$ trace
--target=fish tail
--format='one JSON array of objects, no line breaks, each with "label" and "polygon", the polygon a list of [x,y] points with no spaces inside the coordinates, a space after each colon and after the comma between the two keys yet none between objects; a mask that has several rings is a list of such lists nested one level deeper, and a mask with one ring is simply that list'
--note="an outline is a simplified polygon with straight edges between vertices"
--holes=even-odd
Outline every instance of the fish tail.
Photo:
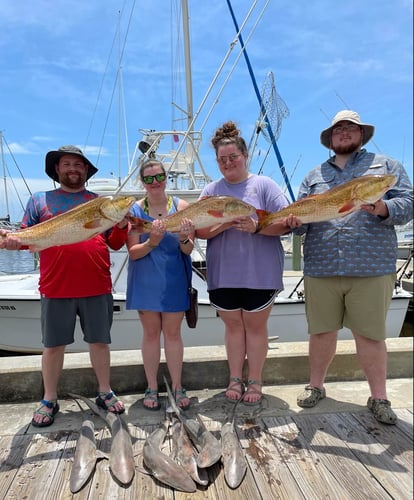
[{"label": "fish tail", "polygon": [[262,229],[266,218],[270,213],[269,211],[264,210],[260,209],[256,209],[256,213],[258,218],[258,230]]},{"label": "fish tail", "polygon": [[137,217],[129,215],[125,218],[127,218],[131,225],[131,228],[141,233],[147,232],[146,231],[148,224],[152,225],[147,220]]}]

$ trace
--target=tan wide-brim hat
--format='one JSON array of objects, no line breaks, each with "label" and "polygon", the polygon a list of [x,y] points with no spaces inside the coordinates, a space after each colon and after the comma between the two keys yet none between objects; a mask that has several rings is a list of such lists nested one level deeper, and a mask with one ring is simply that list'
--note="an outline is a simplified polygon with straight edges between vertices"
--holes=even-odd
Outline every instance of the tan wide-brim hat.
[{"label": "tan wide-brim hat", "polygon": [[373,137],[375,129],[373,125],[362,123],[359,114],[354,111],[350,110],[343,110],[338,112],[333,119],[330,127],[322,131],[320,137],[321,142],[326,148],[331,149],[331,140],[332,128],[338,123],[342,121],[348,121],[356,124],[360,126],[363,130],[363,136],[362,145],[365,145]]},{"label": "tan wide-brim hat", "polygon": [[79,156],[88,165],[87,180],[91,177],[99,170],[86,158],[81,150],[75,146],[71,145],[63,146],[58,149],[59,150],[50,151],[46,154],[45,163],[45,173],[55,181],[59,182],[58,176],[56,172],[55,166],[59,161],[62,156],[70,154]]}]

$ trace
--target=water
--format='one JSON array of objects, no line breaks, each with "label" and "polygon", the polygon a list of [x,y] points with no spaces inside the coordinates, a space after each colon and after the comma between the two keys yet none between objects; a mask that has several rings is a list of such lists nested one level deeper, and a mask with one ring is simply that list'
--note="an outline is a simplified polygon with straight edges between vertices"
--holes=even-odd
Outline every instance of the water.
[{"label": "water", "polygon": [[30,272],[35,269],[35,263],[34,254],[33,254],[26,250],[18,251],[0,250],[0,274],[4,273],[7,274],[17,274]]}]

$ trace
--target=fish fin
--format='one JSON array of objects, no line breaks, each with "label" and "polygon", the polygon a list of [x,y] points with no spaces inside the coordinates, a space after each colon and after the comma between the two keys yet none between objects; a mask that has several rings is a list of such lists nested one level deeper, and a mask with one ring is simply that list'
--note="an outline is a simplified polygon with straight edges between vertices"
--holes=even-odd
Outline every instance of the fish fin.
[{"label": "fish fin", "polygon": [[353,209],[355,207],[355,203],[351,201],[346,203],[340,208],[339,207],[338,213],[348,212],[348,211]]},{"label": "fish fin", "polygon": [[211,216],[217,218],[222,218],[223,216],[223,211],[221,210],[209,209],[211,210],[207,210],[207,213]]},{"label": "fish fin", "polygon": [[258,230],[262,229],[264,222],[266,218],[271,212],[264,210],[260,209],[256,209],[256,213],[258,218]]},{"label": "fish fin", "polygon": [[94,219],[90,221],[85,223],[84,226],[85,229],[92,229],[101,227],[101,224],[100,219]]}]

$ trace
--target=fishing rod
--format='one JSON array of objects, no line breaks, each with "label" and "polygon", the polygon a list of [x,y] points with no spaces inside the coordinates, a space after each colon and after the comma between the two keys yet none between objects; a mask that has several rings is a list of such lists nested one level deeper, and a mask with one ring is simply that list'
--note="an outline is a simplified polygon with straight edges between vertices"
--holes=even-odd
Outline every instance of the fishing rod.
[{"label": "fishing rod", "polygon": [[230,12],[243,52],[256,95],[259,102],[261,111],[264,117],[271,142],[278,161],[280,170],[289,192],[292,201],[295,202],[295,197],[287,174],[284,165],[281,155],[279,151],[273,131],[262,100],[248,55],[243,40],[230,0],[227,0],[227,4],[229,8]]}]

